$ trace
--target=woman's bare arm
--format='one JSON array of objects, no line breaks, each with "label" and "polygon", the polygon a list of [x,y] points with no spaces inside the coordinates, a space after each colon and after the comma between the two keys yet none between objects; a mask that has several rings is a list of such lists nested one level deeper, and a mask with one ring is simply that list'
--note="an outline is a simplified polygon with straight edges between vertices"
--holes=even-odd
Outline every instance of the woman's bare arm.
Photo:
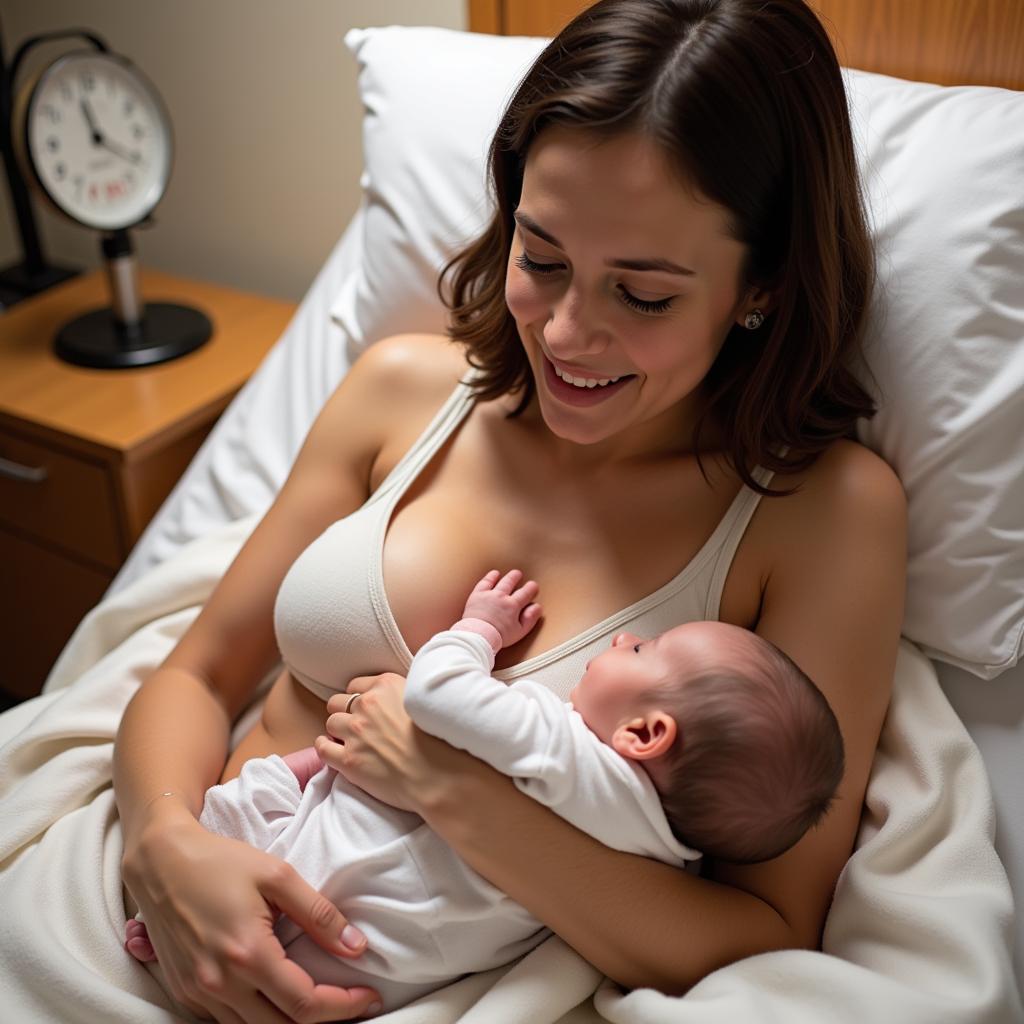
[{"label": "woman's bare arm", "polygon": [[[296,557],[326,526],[358,507],[367,499],[374,459],[402,414],[432,400],[431,390],[439,390],[428,366],[437,354],[416,337],[401,336],[378,343],[356,362],[314,422],[283,488],[212,593],[197,618],[159,668],[146,681],[127,708],[115,747],[115,787],[122,820],[129,835],[134,831],[136,818],[163,791],[181,792],[187,805],[198,812],[206,788],[216,782],[226,760],[229,726],[249,701],[255,688],[279,659],[273,625],[273,607],[282,579]],[[426,379],[414,367],[427,363]],[[445,379],[444,396],[454,383]]]},{"label": "woman's bare arm", "polygon": [[824,822],[787,853],[762,866],[715,865],[714,878],[757,894],[777,908],[799,937],[801,946],[818,947],[837,878],[852,851],[861,817],[864,793],[889,701],[904,612],[906,573],[906,499],[898,478],[881,459],[854,442],[841,442],[822,456],[820,469],[807,483],[800,517],[790,517],[774,558],[775,567],[765,589],[757,631],[789,654],[823,691],[838,719],[845,743],[846,771],[836,801]]},{"label": "woman's bare arm", "polygon": [[654,987],[670,993],[682,993],[714,969],[752,954],[783,948],[817,948],[836,879],[854,844],[865,785],[889,696],[902,616],[905,564],[905,500],[897,479],[881,460],[859,446],[843,442],[824,456],[802,494],[778,500],[791,525],[779,535],[781,548],[765,587],[759,631],[786,651],[812,676],[832,703],[846,740],[847,772],[836,809],[792,850],[769,863],[749,866],[713,865],[713,878],[698,878],[641,858],[608,850],[517,790],[512,783],[476,760],[412,729],[391,692],[369,693],[345,731],[346,749],[319,741],[318,751],[356,783],[388,802],[418,810],[470,865],[536,915],[603,972],[627,987]]},{"label": "woman's bare arm", "polygon": [[[205,789],[217,781],[226,758],[230,723],[245,706],[259,680],[265,676],[278,658],[273,629],[273,603],[281,581],[294,558],[328,523],[365,501],[366,481],[374,453],[373,437],[366,437],[353,398],[367,374],[363,366],[354,370],[327,404],[310,433],[281,492],[212,593],[198,617],[160,667],[145,682],[127,708],[119,730],[114,756],[115,790],[126,833],[130,838],[144,809],[163,791],[181,792],[190,808],[198,813]],[[347,438],[352,448],[347,453],[339,438]]]},{"label": "woman's bare arm", "polygon": [[601,971],[626,988],[652,987],[669,994],[680,994],[716,968],[749,955],[799,944],[786,922],[768,903],[738,888],[722,885],[642,857],[611,850],[562,820],[479,761],[465,766],[458,786],[438,790],[423,816],[474,869],[523,905]]},{"label": "woman's bare arm", "polygon": [[[273,627],[273,607],[278,587],[293,560],[326,526],[366,501],[374,459],[403,410],[416,407],[402,389],[416,384],[407,364],[423,355],[414,344],[399,339],[381,343],[357,362],[316,419],[280,494],[215,589],[201,613],[165,661],[142,686],[125,711],[115,746],[113,781],[125,835],[124,881],[145,912],[149,933],[176,996],[192,1006],[224,1002],[248,1020],[270,1020],[258,997],[261,991],[294,1019],[327,1020],[362,1012],[374,994],[361,989],[354,1000],[341,989],[318,988],[315,998],[309,977],[283,958],[273,935],[270,903],[289,914],[326,948],[338,953],[345,918],[280,860],[206,832],[196,823],[206,789],[218,780],[227,757],[230,725],[278,658]],[[194,919],[202,937],[189,931]]]}]

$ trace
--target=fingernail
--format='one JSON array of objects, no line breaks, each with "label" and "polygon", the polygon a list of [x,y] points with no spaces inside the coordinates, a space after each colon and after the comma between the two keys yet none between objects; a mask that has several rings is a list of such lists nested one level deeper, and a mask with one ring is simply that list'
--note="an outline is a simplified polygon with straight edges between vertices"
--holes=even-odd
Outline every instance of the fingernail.
[{"label": "fingernail", "polygon": [[374,1016],[380,1013],[382,1009],[382,1004],[379,1002],[372,1002],[367,1008],[365,1012],[365,1016]]},{"label": "fingernail", "polygon": [[352,951],[360,948],[366,944],[366,937],[357,929],[351,925],[346,925],[341,934],[341,941],[344,946]]}]

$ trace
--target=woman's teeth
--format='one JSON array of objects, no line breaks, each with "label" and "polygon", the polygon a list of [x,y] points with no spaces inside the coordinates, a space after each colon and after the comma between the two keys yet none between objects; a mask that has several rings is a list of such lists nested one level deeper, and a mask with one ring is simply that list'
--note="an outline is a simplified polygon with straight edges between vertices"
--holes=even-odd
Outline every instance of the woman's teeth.
[{"label": "woman's teeth", "polygon": [[564,381],[580,388],[593,388],[598,386],[603,387],[620,379],[618,376],[612,378],[600,379],[585,378],[575,377],[564,372],[554,366],[555,373]]}]

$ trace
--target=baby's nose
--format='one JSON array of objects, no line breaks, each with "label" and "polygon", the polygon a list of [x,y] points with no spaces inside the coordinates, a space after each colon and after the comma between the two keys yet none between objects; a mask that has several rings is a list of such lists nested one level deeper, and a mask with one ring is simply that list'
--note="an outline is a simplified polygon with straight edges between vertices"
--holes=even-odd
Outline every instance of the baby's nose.
[{"label": "baby's nose", "polygon": [[613,647],[617,647],[626,644],[633,644],[639,641],[640,638],[628,632],[618,633],[613,639],[612,644]]}]

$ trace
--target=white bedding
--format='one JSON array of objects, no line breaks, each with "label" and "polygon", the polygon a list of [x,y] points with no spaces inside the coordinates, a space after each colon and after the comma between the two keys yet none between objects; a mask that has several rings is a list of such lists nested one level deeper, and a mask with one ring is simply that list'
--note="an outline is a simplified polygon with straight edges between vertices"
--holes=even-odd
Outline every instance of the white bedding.
[{"label": "white bedding", "polygon": [[[993,821],[998,818],[997,846],[1021,892],[1024,879],[1024,800],[1016,790],[1024,727],[1024,665],[989,683],[941,666],[944,685],[986,756],[996,798],[995,812],[977,750],[943,698],[931,663],[907,643],[900,654],[894,702],[870,785],[860,848],[843,873],[825,936],[825,953],[788,952],[753,958],[711,975],[680,1002],[646,991],[624,996],[607,984],[589,1002],[599,976],[556,939],[513,968],[465,980],[385,1019],[396,1021],[502,1021],[609,1020],[618,1022],[833,1021],[1010,1022],[1024,1019],[1011,961],[1012,907],[1009,885],[990,844]],[[0,989],[11,1021],[168,1021],[177,1019],[155,982],[119,947],[123,912],[118,872],[120,838],[110,786],[111,744],[121,710],[140,681],[174,643],[280,484],[313,416],[355,355],[327,313],[339,285],[361,252],[358,216],[331,256],[280,343],[233,404],[145,535],[101,605],[87,618],[56,666],[43,696],[0,717],[0,790],[6,797],[0,831],[0,942],[7,922],[31,920],[38,946],[0,954]]]},{"label": "white bedding", "polygon": [[[287,469],[319,407],[357,355],[347,336],[329,314],[344,281],[362,255],[363,215],[360,210],[326,262],[283,337],[222,418],[164,506],[156,516],[109,590],[114,593],[191,540],[230,520],[267,507],[286,476]],[[1018,903],[1024,902],[1024,786],[1020,785],[1022,752],[1024,748],[1024,661],[994,680],[982,681],[958,668],[936,662],[940,684],[982,753],[991,782],[996,808],[996,849],[1005,865]],[[1018,985],[1024,989],[1024,912],[1015,916],[1013,956]]]},{"label": "white bedding", "polygon": [[[820,1021],[1005,1024],[1024,1019],[1008,953],[1012,903],[1006,876],[991,844],[993,811],[981,756],[944,698],[929,660],[905,641],[899,654],[892,702],[868,790],[858,849],[842,873],[826,928],[823,953],[788,951],[750,958],[710,975],[681,1000],[646,990],[623,994],[557,939],[549,940],[513,967],[470,977],[381,1019],[396,1023],[457,1021],[555,1023],[572,1010],[571,1021],[726,1024],[748,1020],[816,1024]],[[181,635],[259,517],[257,513],[219,527],[112,595],[87,617],[49,681],[47,692],[0,717],[0,907],[0,982],[6,1019],[24,1024],[40,1021],[139,1023],[179,1020],[154,976],[122,950],[124,911],[119,873],[121,838],[111,786],[113,740],[125,703]]]}]

